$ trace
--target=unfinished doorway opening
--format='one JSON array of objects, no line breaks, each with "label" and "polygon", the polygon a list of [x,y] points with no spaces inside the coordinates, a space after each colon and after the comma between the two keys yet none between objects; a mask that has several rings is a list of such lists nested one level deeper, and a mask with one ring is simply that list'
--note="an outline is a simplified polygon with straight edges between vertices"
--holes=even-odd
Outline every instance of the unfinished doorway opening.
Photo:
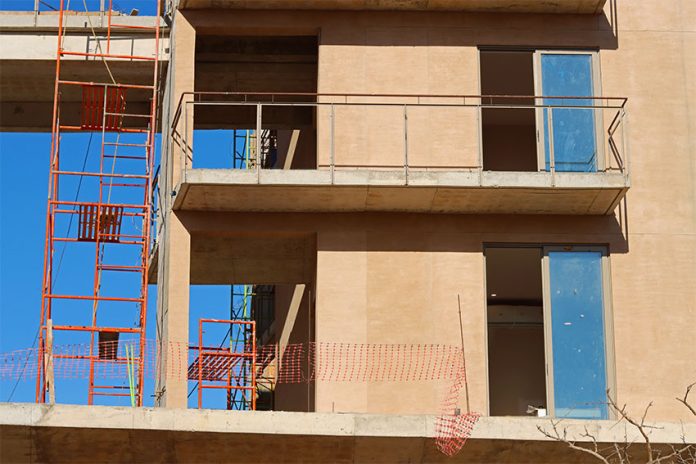
[{"label": "unfinished doorway opening", "polygon": [[[314,382],[309,379],[309,357],[286,352],[298,346],[307,347],[315,340],[315,302],[314,279],[316,267],[316,236],[304,233],[257,232],[253,234],[241,233],[196,233],[191,236],[190,298],[189,305],[189,337],[191,348],[189,363],[189,407],[195,408],[276,410],[309,412],[314,410]],[[238,353],[247,352],[252,340],[256,351],[254,378],[247,377],[251,370],[244,370],[241,361],[233,365],[220,360],[228,354],[217,355],[217,370],[207,367],[213,362],[198,355],[197,346],[209,347],[205,351]],[[244,386],[253,384],[253,391],[243,398],[239,391],[223,388],[228,378],[226,370],[232,370],[233,374],[243,373]],[[279,375],[279,366],[285,366],[292,359],[294,363],[291,370],[299,379],[288,379]],[[243,334],[239,325],[228,321],[253,321],[253,331]],[[205,324],[202,335],[199,331],[201,319],[223,320],[229,323]],[[204,392],[200,394],[201,373],[212,373],[204,384]]]},{"label": "unfinished doorway opening", "polygon": [[[534,98],[512,98],[503,96],[533,96],[535,92],[534,71],[534,51],[500,51],[482,50],[480,54],[481,94],[487,96],[500,96],[492,98],[484,98],[482,104],[487,105],[482,110],[482,135],[483,169],[491,171],[538,171],[537,155],[536,124],[535,108],[531,107],[534,103]],[[514,106],[528,106],[516,108]]]},{"label": "unfinished doorway opening", "polygon": [[485,250],[486,268],[489,396],[490,416],[506,416],[543,415],[547,409],[546,401],[545,350],[543,315],[542,252],[541,248],[522,248],[490,247]]},{"label": "unfinished doorway opening", "polygon": [[[314,102],[317,84],[318,42],[317,36],[236,36],[199,34],[196,39],[195,78],[195,92],[213,92],[198,96],[195,104],[192,166],[196,168],[250,169],[258,166],[263,169],[316,169],[316,108],[310,105],[298,106],[298,102]],[[273,102],[272,106],[264,106],[262,115],[257,114],[257,106],[249,102]],[[256,159],[256,144],[261,147],[260,159]],[[256,125],[262,116],[261,129]]]}]

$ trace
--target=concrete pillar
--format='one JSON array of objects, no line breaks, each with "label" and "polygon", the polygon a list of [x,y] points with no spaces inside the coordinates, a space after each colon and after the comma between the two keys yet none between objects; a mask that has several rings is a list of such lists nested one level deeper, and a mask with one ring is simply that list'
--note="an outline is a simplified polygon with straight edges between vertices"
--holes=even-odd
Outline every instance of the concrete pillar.
[{"label": "concrete pillar", "polygon": [[[190,268],[190,233],[180,218],[172,208],[174,196],[170,194],[176,192],[184,178],[182,164],[186,162],[185,146],[190,144],[193,131],[193,111],[190,107],[187,115],[188,125],[180,122],[180,127],[188,129],[182,132],[170,134],[168,130],[162,132],[167,138],[163,143],[162,170],[164,178],[162,183],[164,210],[162,215],[163,227],[159,242],[157,337],[161,357],[157,367],[156,406],[172,408],[187,408],[187,387]],[[169,127],[183,93],[194,91],[195,45],[195,30],[178,10],[175,15],[171,38],[171,48],[169,78],[165,95],[165,121],[162,126]]]},{"label": "concrete pillar", "polygon": [[190,234],[175,213],[169,215],[166,239],[161,249],[162,256],[159,277],[159,284],[162,288],[158,310],[160,326],[159,338],[162,356],[158,378],[158,386],[157,405],[172,408],[187,408],[187,381],[189,330],[190,249]]}]

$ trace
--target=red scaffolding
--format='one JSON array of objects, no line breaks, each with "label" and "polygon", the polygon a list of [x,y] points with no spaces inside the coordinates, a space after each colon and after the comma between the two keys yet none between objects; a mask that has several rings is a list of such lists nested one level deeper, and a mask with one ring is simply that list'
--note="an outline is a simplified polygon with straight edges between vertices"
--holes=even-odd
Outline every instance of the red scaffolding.
[{"label": "red scaffolding", "polygon": [[[257,355],[255,321],[208,319],[199,319],[199,328],[198,346],[193,345],[189,348],[197,353],[193,362],[189,365],[187,375],[189,380],[197,381],[198,401],[198,409],[203,408],[203,389],[210,389],[224,390],[227,394],[228,409],[242,406],[251,410],[256,410],[257,369],[256,360]],[[216,324],[228,327],[227,337],[230,341],[229,346],[212,346],[204,342],[205,324],[211,325]],[[239,402],[232,402],[231,398],[236,393],[241,394],[243,400]],[[241,341],[235,340],[238,334],[248,332],[248,336]]]},{"label": "red scaffolding", "polygon": [[[157,107],[160,35],[160,0],[148,0],[157,8],[152,27],[113,23],[111,18],[121,16],[113,11],[112,0],[108,1],[108,25],[100,38],[92,27],[94,50],[80,51],[64,49],[66,33],[65,19],[79,13],[91,23],[90,12],[65,10],[65,0],[60,0],[58,11],[58,28],[48,197],[36,392],[36,402],[53,401],[53,362],[84,362],[89,368],[87,403],[93,405],[95,396],[130,397],[133,405],[142,406],[146,336],[148,256],[150,239],[152,186]],[[89,166],[86,161],[82,170],[68,169],[77,156],[71,148],[60,149],[63,134],[78,132],[101,133],[98,166]],[[62,257],[68,247],[82,247],[75,255],[76,263],[85,273],[83,279],[91,281],[91,290],[77,289],[75,285],[57,285],[58,254]],[[123,60],[152,64],[152,84],[117,82],[108,64]],[[123,39],[127,34],[135,34],[153,45],[153,53],[148,56],[112,53],[114,38]],[[109,77],[110,82],[90,82],[62,79],[62,69],[78,60]],[[81,335],[90,349],[86,356],[53,351],[54,339],[72,333],[74,340]],[[98,373],[107,365],[127,365],[128,379],[103,380]],[[63,101],[65,93],[75,96],[80,91],[82,96],[79,116],[75,116]],[[93,190],[85,188],[80,196],[62,185],[75,186],[75,179],[93,181]],[[147,103],[135,109],[129,110],[130,101]],[[131,324],[123,322],[124,314],[130,314]],[[127,144],[122,139],[122,134],[128,134]]]}]

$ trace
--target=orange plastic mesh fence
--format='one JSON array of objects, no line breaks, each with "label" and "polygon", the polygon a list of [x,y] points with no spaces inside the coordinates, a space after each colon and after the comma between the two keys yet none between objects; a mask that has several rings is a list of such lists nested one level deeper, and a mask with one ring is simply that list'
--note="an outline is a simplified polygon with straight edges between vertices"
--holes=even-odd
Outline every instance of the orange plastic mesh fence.
[{"label": "orange plastic mesh fence", "polygon": [[[450,381],[450,387],[442,400],[440,413],[435,424],[437,448],[446,455],[455,455],[470,437],[474,426],[480,416],[476,413],[461,412],[461,394],[466,386],[466,372],[460,347],[434,344],[376,344],[313,342],[301,344],[289,344],[283,347],[273,344],[257,347],[256,364],[259,377],[271,377],[275,383],[332,382],[379,382]],[[54,378],[89,378],[90,355],[96,360],[94,378],[128,378],[128,359],[125,352],[126,344],[135,354],[136,365],[142,356],[144,377],[153,378],[161,363],[166,363],[168,378],[189,378],[189,371],[200,359],[188,344],[168,343],[163,349],[154,340],[148,340],[141,354],[137,341],[132,340],[120,340],[107,347],[97,347],[91,354],[89,345],[57,345],[53,347],[54,367]],[[34,379],[44,354],[39,348],[0,353],[0,379]],[[100,358],[99,354],[108,352],[112,355]]]}]

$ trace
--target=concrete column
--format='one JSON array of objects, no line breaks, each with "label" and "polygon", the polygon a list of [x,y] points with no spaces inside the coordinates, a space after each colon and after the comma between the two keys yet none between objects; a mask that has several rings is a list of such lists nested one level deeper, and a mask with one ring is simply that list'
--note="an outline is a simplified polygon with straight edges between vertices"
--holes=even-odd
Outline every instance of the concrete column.
[{"label": "concrete column", "polygon": [[158,283],[161,287],[158,311],[160,326],[159,340],[162,357],[158,372],[157,405],[172,408],[187,408],[187,381],[189,330],[190,249],[190,234],[176,214],[172,213],[169,217],[165,238],[161,250],[162,256]]},{"label": "concrete column", "polygon": [[[182,163],[186,163],[184,145],[190,145],[193,128],[193,111],[191,107],[187,116],[182,115],[178,135],[176,129],[163,144],[165,148],[162,159],[164,209],[162,218],[163,226],[159,246],[157,339],[161,357],[157,367],[156,406],[172,408],[187,408],[187,380],[189,329],[190,247],[190,233],[176,212],[172,210],[174,197],[170,193],[176,193],[183,179]],[[176,11],[171,39],[171,48],[168,90],[165,94],[168,99],[168,120],[165,124],[170,125],[183,93],[194,91],[195,30],[181,13]]]},{"label": "concrete column", "polygon": [[[195,73],[195,49],[196,31],[181,12],[177,11],[174,22],[174,30],[171,40],[173,53],[170,59],[170,71],[172,75],[172,85],[173,89],[170,110],[172,119],[177,109],[180,101],[192,101],[193,97],[183,93],[194,91]],[[172,148],[169,154],[169,160],[171,164],[172,187],[176,188],[177,184],[183,180],[183,167],[191,167],[190,157],[193,143],[193,106],[182,103],[182,112],[172,135]]]}]

